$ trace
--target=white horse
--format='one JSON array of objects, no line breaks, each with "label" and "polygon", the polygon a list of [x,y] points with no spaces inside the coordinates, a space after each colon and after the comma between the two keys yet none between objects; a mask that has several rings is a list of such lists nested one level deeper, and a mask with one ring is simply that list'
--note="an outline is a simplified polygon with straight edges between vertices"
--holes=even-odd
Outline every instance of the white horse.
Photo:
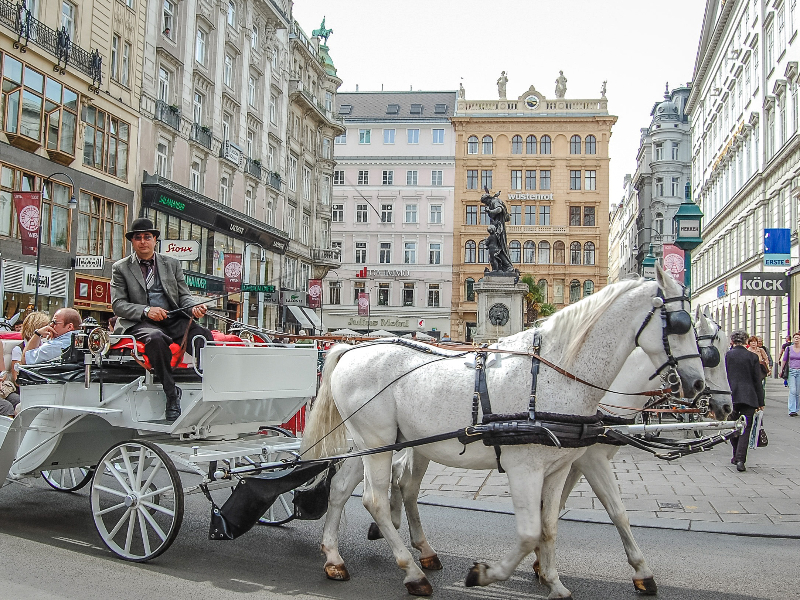
[{"label": "white horse", "polygon": [[[459,354],[444,360],[402,345],[335,346],[328,355],[319,393],[304,436],[303,451],[306,458],[333,455],[345,449],[346,438],[342,415],[346,415],[347,429],[359,449],[388,445],[399,439],[414,440],[463,428],[471,422],[471,401],[475,371]],[[637,342],[657,367],[679,356],[684,358],[677,366],[685,389],[703,390],[705,384],[693,330],[679,328],[683,315],[683,288],[657,268],[657,281],[631,280],[612,285],[554,315],[540,331],[542,338],[540,356],[601,387],[608,388]],[[517,520],[518,539],[514,550],[499,562],[475,565],[468,576],[466,585],[484,585],[508,578],[523,558],[537,548],[541,561],[540,578],[551,589],[551,599],[571,596],[560,581],[553,560],[560,494],[571,464],[585,449],[529,444],[503,447],[501,463],[507,473]],[[392,458],[389,452],[364,457],[365,483],[363,502],[391,546],[399,566],[406,571],[404,582],[410,594],[429,595],[433,589],[392,525],[388,496]],[[488,386],[496,414],[526,411],[531,390],[530,356],[534,334],[533,330],[510,337],[493,347],[518,352],[522,355],[496,355],[493,367],[487,370]],[[596,413],[601,393],[544,365],[538,379],[536,411],[587,417]],[[464,447],[454,439],[419,447],[413,454],[451,466],[484,469],[495,468],[495,450],[476,443]],[[323,546],[327,558],[326,573],[336,579],[339,571],[346,571],[337,547],[337,529],[344,499],[338,498],[332,488],[329,514]]]}]

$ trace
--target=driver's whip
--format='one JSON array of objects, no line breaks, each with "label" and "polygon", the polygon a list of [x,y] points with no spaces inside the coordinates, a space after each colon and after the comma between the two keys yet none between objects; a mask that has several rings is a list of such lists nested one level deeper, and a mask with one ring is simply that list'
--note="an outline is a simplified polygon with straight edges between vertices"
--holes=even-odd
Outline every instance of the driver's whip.
[{"label": "driver's whip", "polygon": [[226,294],[215,297],[216,298],[207,299],[192,305],[171,310],[167,312],[167,317],[175,313],[186,311],[194,308],[201,305],[214,302],[221,299],[226,298],[231,295],[241,293],[241,290],[236,290]]}]

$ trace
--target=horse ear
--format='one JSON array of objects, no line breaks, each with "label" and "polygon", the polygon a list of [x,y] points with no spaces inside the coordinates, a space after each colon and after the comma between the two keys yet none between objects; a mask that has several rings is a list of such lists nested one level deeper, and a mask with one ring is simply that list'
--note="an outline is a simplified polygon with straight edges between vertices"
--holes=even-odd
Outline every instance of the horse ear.
[{"label": "horse ear", "polygon": [[656,262],[655,267],[656,275],[656,279],[658,284],[662,289],[667,287],[669,285],[667,280],[668,276],[661,266],[659,262]]}]

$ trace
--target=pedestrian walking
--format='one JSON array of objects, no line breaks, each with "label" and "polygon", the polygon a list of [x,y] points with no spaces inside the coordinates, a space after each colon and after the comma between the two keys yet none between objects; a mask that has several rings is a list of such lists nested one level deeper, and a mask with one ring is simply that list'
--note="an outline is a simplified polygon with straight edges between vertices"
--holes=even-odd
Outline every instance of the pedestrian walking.
[{"label": "pedestrian walking", "polygon": [[781,374],[783,370],[783,357],[787,348],[792,344],[792,336],[787,335],[779,353],[778,356],[777,376],[784,379],[784,386],[788,388],[787,378],[782,376]]},{"label": "pedestrian walking", "polygon": [[[755,412],[763,409],[765,402],[765,395],[762,383],[762,371],[759,358],[757,354],[748,350],[745,346],[748,340],[747,332],[740,330],[733,331],[730,337],[733,347],[726,353],[725,360],[728,378],[732,395],[734,411],[732,417],[736,419],[743,415],[746,420],[746,429],[739,435],[735,435],[730,439],[733,446],[733,456],[731,463],[736,465],[737,470],[741,472],[746,471],[747,450]],[[798,334],[798,342],[800,345],[800,334]]]},{"label": "pedestrian walking", "polygon": [[749,336],[747,343],[747,349],[758,357],[761,370],[762,385],[764,384],[764,380],[770,371],[769,366],[768,356],[765,350],[758,345],[758,340],[757,336]]},{"label": "pedestrian walking", "polygon": [[773,364],[773,359],[771,354],[769,348],[765,346],[763,341],[763,337],[759,336],[756,336],[757,342],[758,347],[765,352],[766,356],[768,360],[768,374],[772,372]]},{"label": "pedestrian walking", "polygon": [[788,406],[789,416],[793,417],[797,417],[800,409],[800,332],[793,334],[792,344],[787,346],[781,358],[782,370],[782,374],[788,382],[789,392]]}]

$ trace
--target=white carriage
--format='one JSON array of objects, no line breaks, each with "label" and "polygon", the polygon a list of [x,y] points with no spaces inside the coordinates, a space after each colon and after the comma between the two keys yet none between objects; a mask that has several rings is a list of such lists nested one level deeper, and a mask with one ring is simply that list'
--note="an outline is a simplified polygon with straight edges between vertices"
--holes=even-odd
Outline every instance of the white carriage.
[{"label": "white carriage", "polygon": [[[91,508],[99,536],[111,551],[127,560],[144,561],[163,553],[175,539],[182,522],[185,494],[222,488],[231,488],[237,481],[214,476],[242,465],[258,466],[294,456],[301,442],[278,425],[289,420],[316,393],[318,351],[314,345],[292,347],[248,342],[218,342],[201,348],[199,364],[185,364],[176,370],[176,380],[182,391],[182,414],[173,424],[164,420],[165,396],[161,385],[153,382],[151,373],[139,366],[145,358],[135,344],[128,343],[130,350],[114,350],[124,339],[96,329],[74,334],[70,357],[54,364],[22,368],[21,410],[15,419],[0,416],[0,484],[24,483],[40,473],[52,488],[72,492],[90,483]],[[282,523],[294,517],[291,499],[281,495],[262,517],[262,523]]]}]

